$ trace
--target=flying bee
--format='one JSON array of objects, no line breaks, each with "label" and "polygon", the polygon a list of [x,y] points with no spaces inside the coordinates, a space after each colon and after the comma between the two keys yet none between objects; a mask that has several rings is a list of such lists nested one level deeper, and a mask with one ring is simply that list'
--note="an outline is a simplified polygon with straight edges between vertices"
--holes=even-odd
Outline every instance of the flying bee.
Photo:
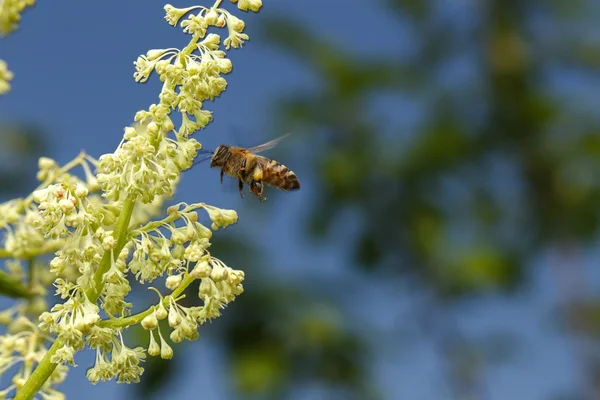
[{"label": "flying bee", "polygon": [[219,145],[210,157],[211,161],[210,168],[221,168],[220,175],[220,181],[223,182],[224,174],[238,179],[238,186],[239,192],[242,198],[244,197],[243,188],[245,183],[249,185],[249,191],[258,197],[259,201],[265,201],[266,197],[262,196],[264,185],[268,185],[281,190],[296,190],[300,188],[300,183],[295,173],[284,165],[276,161],[256,154],[273,148],[284,138],[289,135],[285,135],[261,145],[249,148],[236,147],[227,145]]}]

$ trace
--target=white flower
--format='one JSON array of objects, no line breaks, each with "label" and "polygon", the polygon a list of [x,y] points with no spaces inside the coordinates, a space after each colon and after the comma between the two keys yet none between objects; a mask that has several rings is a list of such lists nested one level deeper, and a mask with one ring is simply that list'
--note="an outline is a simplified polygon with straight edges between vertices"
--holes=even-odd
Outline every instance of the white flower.
[{"label": "white flower", "polygon": [[4,61],[0,60],[0,95],[4,94],[8,92],[9,92],[11,87],[9,82],[13,79],[14,76],[12,72],[8,70],[7,64]]},{"label": "white flower", "polygon": [[234,210],[230,210],[222,209],[216,207],[205,205],[204,207],[213,223],[211,229],[216,230],[219,228],[224,228],[232,224],[236,223],[238,218],[237,214]]},{"label": "white flower", "polygon": [[212,270],[210,274],[210,277],[213,281],[217,282],[226,279],[228,275],[228,272],[224,265],[219,261],[215,259],[212,260]]},{"label": "white flower", "polygon": [[219,13],[215,9],[211,8],[206,14],[205,16],[206,22],[210,25],[211,25],[215,26],[218,22]]},{"label": "white flower", "polygon": [[247,11],[249,10],[254,12],[258,12],[262,6],[262,0],[239,0],[239,4],[237,0],[231,0],[232,3],[238,3],[238,7],[240,10]]},{"label": "white flower", "polygon": [[206,256],[201,259],[201,260],[197,262],[195,266],[191,272],[191,274],[194,278],[198,279],[210,276],[212,269],[209,264],[208,259],[211,257],[207,256]]},{"label": "white flower", "polygon": [[192,7],[185,9],[181,9],[173,7],[171,4],[166,4],[164,7],[166,14],[165,18],[169,24],[175,26],[181,17],[186,13],[193,8],[194,7]]},{"label": "white flower", "polygon": [[219,35],[213,33],[209,33],[204,39],[204,40],[199,43],[199,46],[203,46],[209,50],[213,50],[214,51],[219,49],[220,37]]},{"label": "white flower", "polygon": [[226,49],[230,49],[231,47],[235,48],[239,48],[243,46],[244,41],[249,39],[248,35],[246,34],[233,31],[232,32],[231,30],[229,35],[223,42],[226,48]]},{"label": "white flower", "polygon": [[199,15],[190,15],[187,20],[186,20],[181,23],[181,28],[182,26],[184,32],[200,37],[202,37],[205,35],[208,24],[205,18]]},{"label": "white flower", "polygon": [[181,274],[177,274],[179,275],[172,275],[167,278],[165,286],[169,289],[171,290],[175,290],[180,284],[182,280]]}]

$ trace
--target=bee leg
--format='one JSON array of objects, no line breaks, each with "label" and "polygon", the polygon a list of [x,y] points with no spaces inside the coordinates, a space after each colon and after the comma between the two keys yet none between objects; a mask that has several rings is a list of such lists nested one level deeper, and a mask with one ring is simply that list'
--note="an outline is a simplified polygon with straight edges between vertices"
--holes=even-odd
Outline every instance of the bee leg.
[{"label": "bee leg", "polygon": [[252,181],[250,184],[250,192],[251,192],[257,196],[260,201],[265,201],[267,197],[263,197],[262,194],[263,190],[263,186],[261,182],[259,181]]},{"label": "bee leg", "polygon": [[241,180],[245,180],[246,176],[246,164],[247,160],[245,157],[242,161],[241,166],[239,173]]},{"label": "bee leg", "polygon": [[239,178],[238,183],[239,192],[242,198],[244,198],[243,187],[244,189],[244,182],[240,179]]},{"label": "bee leg", "polygon": [[230,159],[231,155],[230,151],[225,157],[221,168],[220,177],[220,181],[222,184],[224,175],[224,170],[226,166],[227,161]]}]

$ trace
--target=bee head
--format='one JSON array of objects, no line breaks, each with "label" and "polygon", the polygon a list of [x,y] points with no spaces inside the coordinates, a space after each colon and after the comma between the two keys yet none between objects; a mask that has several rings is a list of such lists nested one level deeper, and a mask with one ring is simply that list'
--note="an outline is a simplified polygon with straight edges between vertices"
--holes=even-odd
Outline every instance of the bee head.
[{"label": "bee head", "polygon": [[224,165],[226,157],[229,151],[229,146],[223,145],[219,145],[213,154],[211,161],[210,167],[221,167]]}]

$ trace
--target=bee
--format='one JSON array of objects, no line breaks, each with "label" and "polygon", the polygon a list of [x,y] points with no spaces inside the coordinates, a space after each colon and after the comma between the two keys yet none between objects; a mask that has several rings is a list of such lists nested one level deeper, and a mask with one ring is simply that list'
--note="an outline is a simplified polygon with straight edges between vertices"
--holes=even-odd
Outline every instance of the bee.
[{"label": "bee", "polygon": [[249,185],[249,192],[253,193],[261,201],[267,200],[263,195],[264,185],[268,185],[281,190],[296,190],[300,188],[300,183],[295,173],[287,167],[279,162],[256,154],[274,148],[281,140],[289,135],[288,134],[258,146],[247,148],[237,147],[226,145],[219,145],[212,154],[210,168],[220,168],[220,181],[223,182],[224,174],[238,179],[238,187],[241,197],[244,198],[243,188],[245,183]]}]

